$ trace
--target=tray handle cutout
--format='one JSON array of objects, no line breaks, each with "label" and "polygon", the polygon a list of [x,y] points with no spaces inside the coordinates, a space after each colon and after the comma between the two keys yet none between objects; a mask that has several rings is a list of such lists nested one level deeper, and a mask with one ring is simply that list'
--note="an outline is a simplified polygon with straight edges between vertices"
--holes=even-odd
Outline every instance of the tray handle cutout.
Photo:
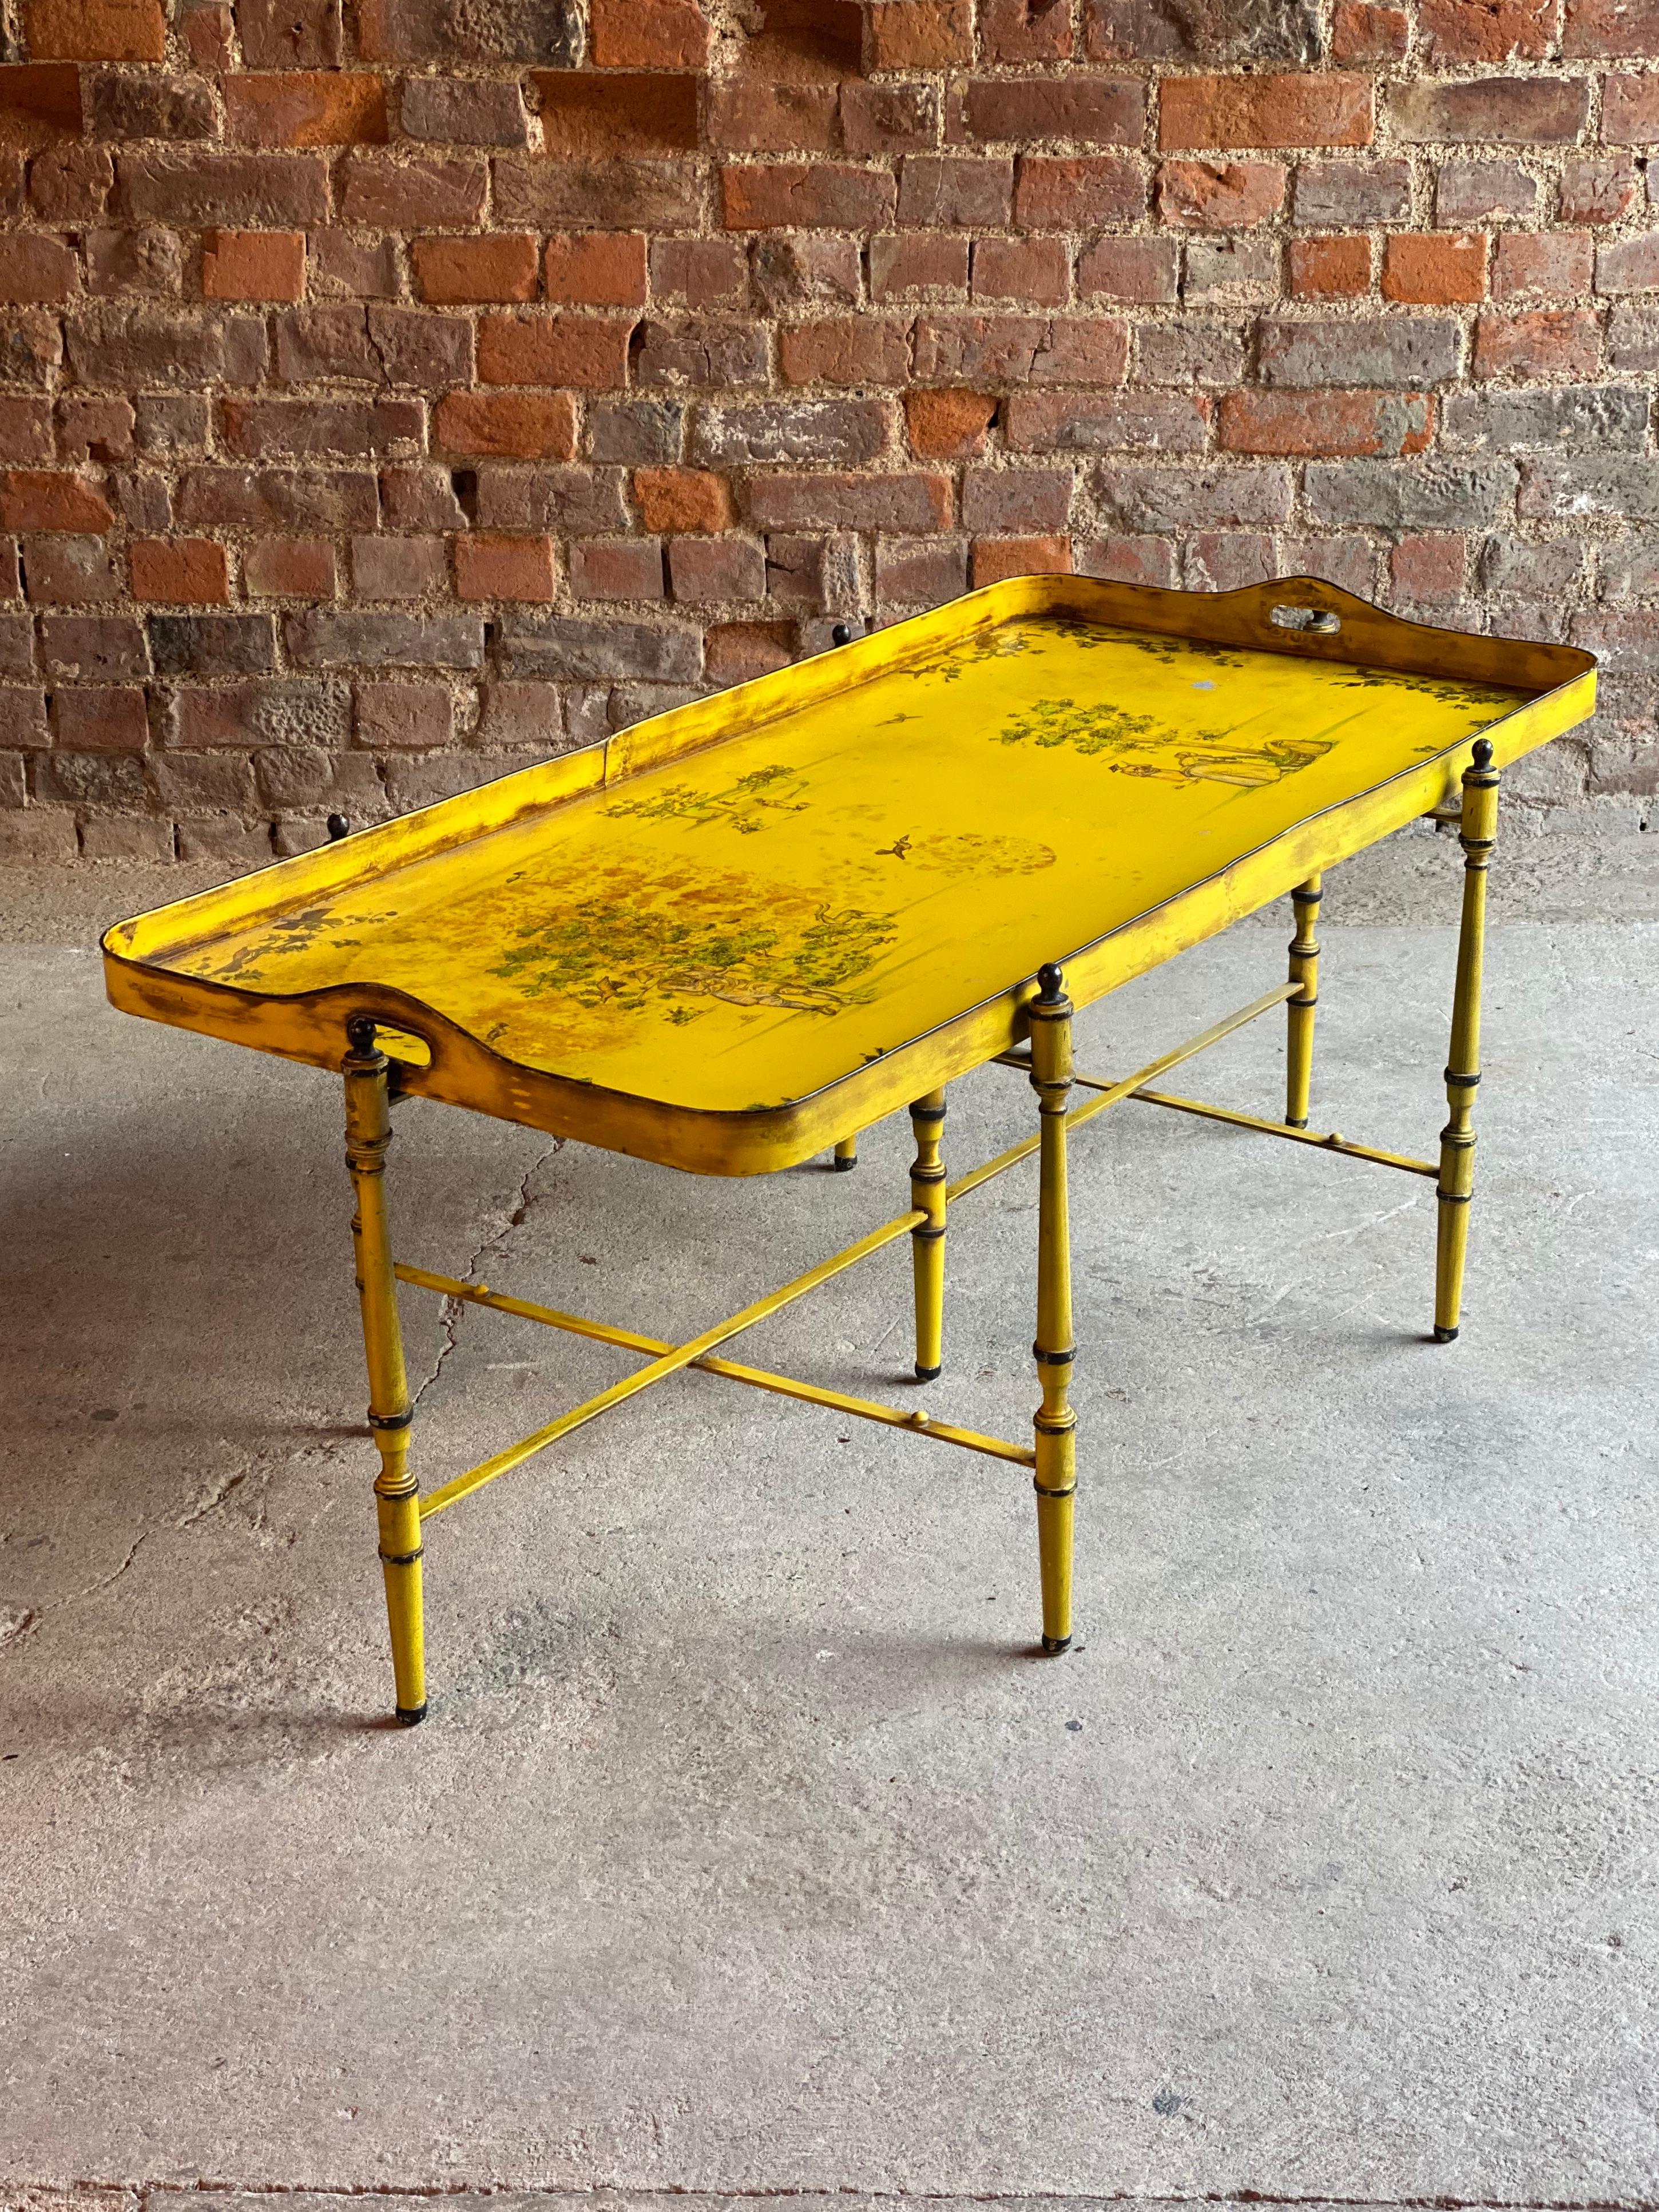
[{"label": "tray handle cutout", "polygon": [[1276,605],[1270,611],[1269,620],[1276,626],[1285,629],[1320,635],[1334,635],[1342,627],[1340,617],[1334,611],[1313,607],[1299,606],[1286,603]]},{"label": "tray handle cutout", "polygon": [[430,1068],[434,1056],[430,1044],[416,1031],[367,1017],[358,1017],[348,1025],[353,1045],[361,1050],[366,1042],[385,1054],[391,1060],[417,1068]]}]

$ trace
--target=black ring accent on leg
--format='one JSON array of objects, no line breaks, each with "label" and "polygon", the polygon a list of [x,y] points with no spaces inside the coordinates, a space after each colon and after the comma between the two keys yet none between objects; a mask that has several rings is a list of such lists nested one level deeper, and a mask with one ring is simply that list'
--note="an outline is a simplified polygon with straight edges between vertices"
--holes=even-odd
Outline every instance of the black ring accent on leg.
[{"label": "black ring accent on leg", "polygon": [[1071,1364],[1075,1358],[1076,1346],[1050,1351],[1042,1349],[1034,1344],[1032,1347],[1032,1357],[1038,1364],[1058,1365]]},{"label": "black ring accent on leg", "polygon": [[1471,1203],[1473,1194],[1449,1194],[1437,1188],[1436,1195],[1441,1204],[1458,1204],[1468,1205]]},{"label": "black ring accent on leg", "polygon": [[415,1416],[411,1408],[400,1413],[379,1415],[372,1411],[368,1414],[368,1423],[371,1429],[380,1431],[398,1431],[410,1425]]},{"label": "black ring accent on leg", "polygon": [[1458,1073],[1448,1067],[1443,1072],[1443,1081],[1447,1086],[1472,1089],[1478,1086],[1482,1079],[1480,1073]]},{"label": "black ring accent on leg", "polygon": [[399,1705],[394,1708],[397,1721],[404,1728],[411,1728],[422,1723],[427,1717],[428,1711],[428,1704],[425,1702],[415,1708],[404,1708]]},{"label": "black ring accent on leg", "polygon": [[413,1564],[423,1556],[423,1546],[418,1546],[415,1550],[408,1553],[399,1555],[387,1554],[382,1550],[378,1551],[378,1556],[384,1564],[401,1565]]},{"label": "black ring accent on leg", "polygon": [[1294,1129],[1305,1130],[1309,1125],[1307,1116],[1297,1120],[1287,1117],[1285,1123],[1285,1127]]},{"label": "black ring accent on leg", "polygon": [[942,1365],[925,1366],[918,1363],[915,1366],[914,1371],[916,1379],[920,1382],[930,1382],[939,1378],[942,1373]]},{"label": "black ring accent on leg", "polygon": [[910,1232],[914,1240],[920,1242],[939,1241],[945,1237],[947,1232],[945,1227],[918,1226]]}]

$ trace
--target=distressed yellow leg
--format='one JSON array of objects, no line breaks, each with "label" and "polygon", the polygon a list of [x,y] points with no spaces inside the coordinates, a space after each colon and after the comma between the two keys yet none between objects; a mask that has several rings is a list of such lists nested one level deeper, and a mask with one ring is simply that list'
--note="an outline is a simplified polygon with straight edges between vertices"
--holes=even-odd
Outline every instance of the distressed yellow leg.
[{"label": "distressed yellow leg", "polygon": [[351,1048],[343,1062],[347,1128],[347,1156],[356,1200],[353,1225],[358,1288],[370,1390],[369,1419],[382,1462],[375,1485],[380,1557],[382,1563],[393,1661],[396,1717],[406,1726],[419,1723],[426,1715],[422,1554],[418,1486],[407,1465],[411,1413],[403,1350],[385,1198],[385,1156],[392,1137],[386,1058],[376,1048],[372,1023],[355,1021],[350,1026]]},{"label": "distressed yellow leg", "polygon": [[834,1152],[833,1164],[836,1172],[842,1172],[855,1169],[858,1160],[858,1137],[856,1133],[836,1143]]},{"label": "distressed yellow leg", "polygon": [[1291,892],[1295,918],[1295,934],[1290,945],[1289,981],[1298,987],[1297,995],[1287,1001],[1288,1022],[1285,1124],[1302,1129],[1308,1125],[1320,947],[1314,935],[1322,891],[1322,878],[1317,872]]},{"label": "distressed yellow leg", "polygon": [[909,1111],[918,1150],[910,1176],[912,1207],[926,1213],[927,1219],[911,1231],[915,1312],[915,1376],[923,1382],[933,1379],[941,1373],[946,1224],[946,1171],[940,1155],[946,1108],[943,1091],[934,1091],[913,1104]]},{"label": "distressed yellow leg", "polygon": [[1039,996],[1029,1006],[1032,1087],[1037,1091],[1040,1117],[1037,1325],[1034,1349],[1042,1390],[1042,1403],[1035,1417],[1035,1469],[1042,1609],[1042,1647],[1051,1655],[1065,1651],[1072,1639],[1073,1540],[1076,1417],[1068,1401],[1073,1355],[1068,1205],[1066,1103],[1073,1081],[1072,1003],[1064,994],[1061,970],[1052,964],[1039,971]]},{"label": "distressed yellow leg", "polygon": [[1465,855],[1465,875],[1450,1048],[1445,1079],[1450,1116],[1441,1137],[1434,1336],[1438,1342],[1449,1342],[1458,1335],[1474,1164],[1474,1103],[1480,1079],[1480,1007],[1484,959],[1487,872],[1496,837],[1499,780],[1489,741],[1479,740],[1474,747],[1472,766],[1463,774],[1460,839]]}]

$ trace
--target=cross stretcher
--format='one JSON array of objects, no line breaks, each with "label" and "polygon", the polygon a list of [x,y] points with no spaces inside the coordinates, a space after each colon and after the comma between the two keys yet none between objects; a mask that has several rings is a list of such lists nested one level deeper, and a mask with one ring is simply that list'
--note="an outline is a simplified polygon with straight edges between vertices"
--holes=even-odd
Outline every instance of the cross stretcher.
[{"label": "cross stretcher", "polygon": [[[1434,1336],[1457,1336],[1473,1174],[1485,901],[1502,767],[1585,720],[1595,704],[1595,659],[1572,647],[1451,633],[1404,621],[1308,577],[1211,596],[1050,576],[1018,579],[459,796],[112,927],[102,941],[108,994],[118,1008],[343,1074],[379,1522],[398,1719],[426,1714],[422,1531],[434,1516],[638,1393],[689,1367],[1030,1468],[1036,1494],[1043,1650],[1069,1645],[1076,1452],[1067,1189],[1070,1135],[1122,1101],[1152,1103],[1435,1180],[1438,1199]],[[862,1128],[908,1107],[917,1143],[908,1209],[794,1280],[678,1345],[395,1261],[384,1188],[392,1103],[425,1097],[698,1174],[747,1177],[827,1152],[850,1168]],[[755,1324],[903,1237],[912,1243],[917,1378],[941,1374],[946,1231],[953,1204],[1035,1154],[1040,1164],[1036,1359],[1041,1397],[1029,1446],[726,1358],[720,1349]],[[1436,1159],[1410,1158],[1308,1127],[1323,872],[1424,814],[1458,824],[1466,870],[1447,1085],[1449,1115]],[[422,1492],[410,1462],[411,1413],[397,1307],[399,1284],[607,1343],[644,1361],[619,1382],[477,1465]],[[1132,1073],[1113,1079],[1073,1068],[1071,1019],[1084,1006],[1289,891],[1296,912],[1287,980]],[[1281,1004],[1287,1009],[1286,1106],[1276,1121],[1158,1088],[1180,1064]],[[1036,1131],[952,1180],[942,1153],[947,1084],[991,1062],[1024,1071],[1037,1097]]]}]

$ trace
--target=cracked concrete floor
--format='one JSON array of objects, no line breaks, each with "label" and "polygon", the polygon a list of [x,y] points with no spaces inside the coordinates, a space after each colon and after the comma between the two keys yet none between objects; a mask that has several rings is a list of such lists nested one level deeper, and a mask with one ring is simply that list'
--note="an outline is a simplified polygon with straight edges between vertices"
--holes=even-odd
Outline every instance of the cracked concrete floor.
[{"label": "cracked concrete floor", "polygon": [[[1502,891],[1492,953],[1481,1168],[1464,1340],[1426,1346],[1433,1206],[1427,1185],[1128,1105],[1077,1140],[1080,1644],[1064,1662],[1036,1662],[1033,1513],[1022,1473],[691,1376],[623,1409],[432,1525],[428,1557],[434,1717],[410,1735],[391,1729],[335,1085],[312,1073],[120,1018],[103,1006],[91,924],[177,887],[118,872],[21,899],[0,961],[5,1231],[0,1537],[0,2177],[11,2185],[149,2188],[793,2192],[1649,2203],[1659,2194],[1653,1291],[1659,939],[1653,866],[1577,851]],[[392,1198],[404,1255],[664,1333],[691,1332],[902,1204],[908,1132],[871,1132],[859,1174],[703,1183],[417,1103],[398,1109]],[[1421,1151],[1439,1127],[1456,857],[1419,839],[1332,879],[1316,1103],[1326,1126]],[[628,1368],[619,1354],[409,1294],[421,1467],[439,1480]],[[957,1210],[947,1370],[929,1407],[1019,1437],[1029,1418],[1034,1178],[1023,1170]],[[907,1258],[896,1249],[745,1340],[744,1356],[907,1403]],[[1085,1018],[1083,1064],[1120,1072],[1281,974],[1284,913],[1200,951]],[[1024,1083],[994,1069],[953,1090],[949,1154],[963,1165],[1030,1126]],[[1276,1021],[1232,1039],[1191,1073],[1195,1093],[1272,1111],[1281,1049]]]}]

